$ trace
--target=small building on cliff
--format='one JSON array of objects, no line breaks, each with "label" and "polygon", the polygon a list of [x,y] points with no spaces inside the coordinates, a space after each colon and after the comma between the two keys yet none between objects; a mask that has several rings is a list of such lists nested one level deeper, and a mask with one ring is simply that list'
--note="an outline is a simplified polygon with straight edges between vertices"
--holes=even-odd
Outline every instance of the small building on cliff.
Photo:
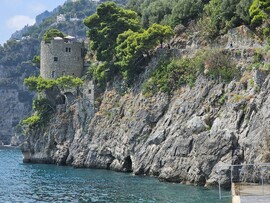
[{"label": "small building on cliff", "polygon": [[83,42],[78,42],[73,36],[68,36],[64,38],[56,37],[48,42],[42,41],[41,44],[40,67],[40,73],[42,78],[51,79],[57,78],[66,75],[70,75],[76,77],[81,77],[83,72],[84,64],[85,48]]},{"label": "small building on cliff", "polygon": [[[42,41],[41,43],[40,66],[40,74],[42,78],[47,79],[55,79],[65,75],[68,75],[76,77],[81,77],[83,73],[84,68],[90,64],[85,64],[84,61],[86,50],[83,42],[78,42],[74,37],[68,36],[63,38],[59,37],[56,37],[48,42]],[[67,88],[60,93],[64,95],[64,102],[59,103],[71,104],[79,95],[85,102],[89,102],[89,106],[94,104],[94,100],[95,86],[92,80],[83,85],[83,86],[79,92],[77,88],[73,89],[69,89]],[[51,101],[55,102],[54,96],[58,94],[54,92],[52,94]]]}]

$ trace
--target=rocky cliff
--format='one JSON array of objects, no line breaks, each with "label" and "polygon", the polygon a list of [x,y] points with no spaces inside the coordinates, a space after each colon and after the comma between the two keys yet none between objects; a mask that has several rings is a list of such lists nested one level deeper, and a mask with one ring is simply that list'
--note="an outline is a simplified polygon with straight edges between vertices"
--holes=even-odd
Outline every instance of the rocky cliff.
[{"label": "rocky cliff", "polygon": [[[242,77],[240,81],[232,81],[228,83],[223,83],[202,75],[198,77],[193,87],[183,86],[170,95],[163,93],[159,93],[149,97],[143,95],[141,89],[144,78],[148,77],[149,72],[143,73],[135,87],[121,94],[118,85],[110,85],[104,93],[99,108],[95,107],[89,98],[91,91],[87,91],[88,85],[87,81],[81,91],[81,96],[67,105],[58,106],[57,110],[46,127],[28,131],[28,140],[21,146],[25,162],[51,163],[78,167],[101,168],[119,171],[131,171],[139,175],[152,175],[167,181],[198,184],[199,185],[212,185],[217,183],[217,169],[220,164],[231,164],[269,162],[270,156],[270,135],[268,131],[270,114],[268,110],[270,103],[269,91],[270,87],[270,79],[266,71],[246,68],[251,63],[256,48],[263,48],[259,41],[249,38],[248,30],[244,27],[231,30],[217,45],[230,52],[233,60],[237,61],[239,67],[242,71]],[[190,37],[183,37],[174,39],[177,54],[191,54],[204,45],[196,40],[195,33]],[[154,69],[158,55],[147,65],[149,70]],[[225,178],[223,182],[224,186],[230,182]]]},{"label": "rocky cliff", "polygon": [[[31,112],[33,94],[28,91],[23,85],[23,79],[28,76],[37,72],[37,68],[34,68],[31,60],[36,52],[35,46],[38,40],[27,39],[20,42],[16,41],[8,41],[4,46],[0,46],[0,91],[1,95],[0,102],[1,100],[0,113],[0,142],[6,145],[11,144],[11,139],[14,135],[16,130],[16,126],[18,125],[20,120],[22,119]],[[15,140],[14,139],[12,144],[16,145],[20,143]]]},{"label": "rocky cliff", "polygon": [[[0,143],[6,144],[6,145],[11,143],[14,145],[21,143],[18,139],[19,138],[14,138],[11,142],[11,137],[15,134],[16,128],[16,127],[21,119],[25,117],[31,110],[31,101],[32,95],[29,95],[29,93],[21,90],[19,90],[16,88],[0,88],[1,96],[0,100],[1,104],[0,109],[1,114],[0,123]],[[25,96],[30,98],[28,98],[28,103],[25,98]]]},{"label": "rocky cliff", "polygon": [[[21,31],[16,31],[6,43],[1,46],[0,44],[0,91],[1,95],[0,118],[0,144],[2,143],[7,145],[10,144],[15,145],[20,144],[21,130],[16,133],[16,127],[22,119],[31,113],[31,109],[33,94],[28,91],[23,85],[24,78],[38,74],[39,69],[33,65],[32,60],[34,56],[40,54],[40,42],[43,37],[43,34],[50,28],[55,28],[61,30],[61,31],[70,35],[76,36],[82,40],[86,38],[86,29],[82,21],[85,17],[94,13],[96,9],[97,3],[90,1],[81,1],[77,2],[67,2],[50,12],[46,11],[36,17],[36,24],[31,26],[25,26]],[[61,14],[66,15],[66,21],[57,24],[57,16]],[[70,21],[70,17],[74,17],[75,12],[78,18],[74,21]]]}]

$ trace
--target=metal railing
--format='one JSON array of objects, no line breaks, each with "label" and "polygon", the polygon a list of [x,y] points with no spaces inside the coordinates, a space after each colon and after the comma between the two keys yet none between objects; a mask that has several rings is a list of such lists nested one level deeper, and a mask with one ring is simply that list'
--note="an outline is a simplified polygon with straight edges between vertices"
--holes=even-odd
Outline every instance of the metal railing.
[{"label": "metal railing", "polygon": [[241,196],[270,196],[270,163],[260,163],[256,164],[252,164],[230,165],[219,165],[217,171],[218,175],[219,193],[219,198],[229,197],[222,195],[222,190],[221,186],[223,183],[222,181],[230,179],[230,183],[233,187],[232,195]]}]

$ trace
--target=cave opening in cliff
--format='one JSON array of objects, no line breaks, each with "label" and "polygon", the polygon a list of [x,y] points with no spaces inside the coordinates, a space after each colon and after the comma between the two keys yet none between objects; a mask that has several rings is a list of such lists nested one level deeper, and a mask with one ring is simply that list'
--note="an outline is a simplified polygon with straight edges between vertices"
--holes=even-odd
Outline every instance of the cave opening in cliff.
[{"label": "cave opening in cliff", "polygon": [[66,104],[66,97],[63,95],[62,94],[59,100],[58,104]]},{"label": "cave opening in cliff", "polygon": [[64,92],[65,99],[65,103],[68,104],[72,103],[76,98],[76,96],[73,96],[75,95],[70,92],[66,92],[65,94]]},{"label": "cave opening in cliff", "polygon": [[128,156],[124,159],[123,170],[126,172],[132,172],[132,161],[130,156]]}]

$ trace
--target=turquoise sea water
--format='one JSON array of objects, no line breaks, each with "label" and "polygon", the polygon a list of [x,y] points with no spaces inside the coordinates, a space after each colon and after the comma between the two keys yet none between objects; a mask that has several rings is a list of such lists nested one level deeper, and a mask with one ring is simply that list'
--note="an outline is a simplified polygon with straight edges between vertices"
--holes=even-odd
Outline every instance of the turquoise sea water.
[{"label": "turquoise sea water", "polygon": [[8,148],[0,148],[0,202],[85,202],[132,203],[156,203],[154,202],[168,203],[227,203],[231,202],[230,198],[224,198],[221,202],[218,198],[218,190],[211,190],[199,187],[160,182],[156,178],[135,176],[131,174],[120,173],[104,170],[82,169],[76,169],[69,167],[51,165],[31,164],[23,164],[21,151]]}]

